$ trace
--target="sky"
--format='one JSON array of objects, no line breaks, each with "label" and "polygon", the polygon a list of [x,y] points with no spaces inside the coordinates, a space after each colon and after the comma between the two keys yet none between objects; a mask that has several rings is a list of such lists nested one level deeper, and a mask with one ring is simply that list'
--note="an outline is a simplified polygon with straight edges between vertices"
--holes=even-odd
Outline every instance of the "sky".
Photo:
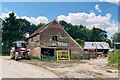
[{"label": "sky", "polygon": [[32,23],[32,24],[36,24],[36,25],[40,23],[47,23],[55,19],[59,21],[61,20],[65,20],[65,21],[74,25],[79,25],[81,24],[86,26],[91,29],[94,25],[95,26],[102,29],[107,31],[108,36],[111,37],[112,35],[113,34],[118,31],[118,24],[120,21],[118,19],[118,4],[114,2],[108,2],[107,1],[105,2],[2,2],[2,16],[1,14],[0,18],[4,18],[9,16],[7,15],[11,12],[14,12],[16,14],[17,18],[20,18],[25,19]]}]

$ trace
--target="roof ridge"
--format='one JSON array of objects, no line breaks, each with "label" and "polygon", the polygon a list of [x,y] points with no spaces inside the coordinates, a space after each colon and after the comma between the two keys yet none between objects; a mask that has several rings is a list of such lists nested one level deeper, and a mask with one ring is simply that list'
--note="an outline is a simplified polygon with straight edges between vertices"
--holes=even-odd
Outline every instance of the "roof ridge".
[{"label": "roof ridge", "polygon": [[55,20],[52,21],[46,24],[39,28],[30,35],[30,37],[31,37],[37,34],[45,29],[46,27],[54,22],[58,22]]}]

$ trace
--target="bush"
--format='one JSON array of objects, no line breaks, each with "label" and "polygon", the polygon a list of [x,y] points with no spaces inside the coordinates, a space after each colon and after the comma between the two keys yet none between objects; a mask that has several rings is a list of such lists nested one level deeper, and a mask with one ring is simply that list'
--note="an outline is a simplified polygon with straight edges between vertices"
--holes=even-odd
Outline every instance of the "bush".
[{"label": "bush", "polygon": [[112,67],[120,69],[120,50],[117,50],[113,52],[109,52],[108,55],[108,65]]},{"label": "bush", "polygon": [[85,43],[84,41],[79,39],[75,39],[78,44],[83,47],[84,47]]},{"label": "bush", "polygon": [[47,58],[40,58],[40,61],[56,61],[56,59],[52,57],[47,57],[49,58],[45,57]]},{"label": "bush", "polygon": [[10,54],[10,50],[9,46],[3,45],[2,46],[2,56],[9,56]]}]

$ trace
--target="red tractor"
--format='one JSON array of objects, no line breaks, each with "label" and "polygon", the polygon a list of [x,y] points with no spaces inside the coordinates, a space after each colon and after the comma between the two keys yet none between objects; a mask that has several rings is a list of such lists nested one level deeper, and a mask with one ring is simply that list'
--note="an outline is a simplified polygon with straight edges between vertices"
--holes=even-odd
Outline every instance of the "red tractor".
[{"label": "red tractor", "polygon": [[27,47],[27,42],[23,41],[14,41],[12,44],[11,50],[10,51],[10,55],[11,59],[15,59],[17,61],[21,58],[19,57],[24,58],[29,60],[30,59],[30,55],[28,50]]}]

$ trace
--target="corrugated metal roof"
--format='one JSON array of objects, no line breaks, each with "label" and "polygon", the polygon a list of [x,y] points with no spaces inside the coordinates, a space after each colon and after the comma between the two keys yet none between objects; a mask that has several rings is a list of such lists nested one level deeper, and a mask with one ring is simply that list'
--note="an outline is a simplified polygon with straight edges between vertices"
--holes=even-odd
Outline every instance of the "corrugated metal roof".
[{"label": "corrugated metal roof", "polygon": [[85,43],[84,49],[97,49],[95,48],[100,49],[109,49],[109,44],[106,42],[85,42]]}]

